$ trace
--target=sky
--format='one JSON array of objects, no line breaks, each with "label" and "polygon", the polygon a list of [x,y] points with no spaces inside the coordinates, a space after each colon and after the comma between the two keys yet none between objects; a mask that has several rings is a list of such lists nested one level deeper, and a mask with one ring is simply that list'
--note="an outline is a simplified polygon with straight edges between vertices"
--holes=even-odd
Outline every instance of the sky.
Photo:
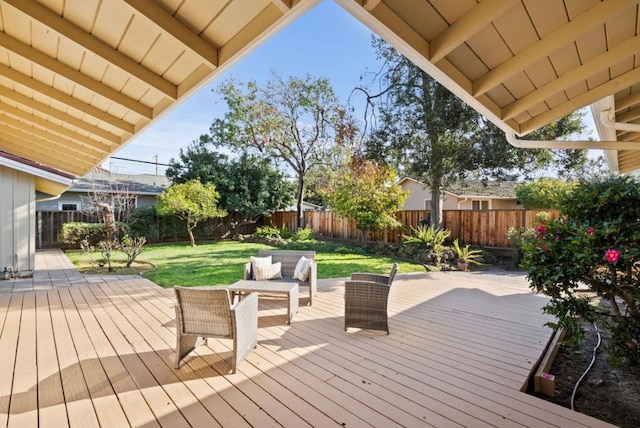
[{"label": "sky", "polygon": [[[266,83],[271,73],[275,72],[286,78],[291,76],[304,77],[307,73],[316,78],[324,77],[329,79],[338,98],[346,105],[354,87],[358,86],[361,76],[368,71],[377,71],[381,65],[371,44],[371,31],[331,0],[324,1],[268,39],[190,97],[183,101],[131,140],[112,156],[148,162],[168,163],[170,159],[178,157],[180,148],[185,148],[202,134],[207,133],[213,119],[223,117],[225,110],[224,102],[213,93],[213,89],[224,80],[232,77],[238,81],[255,80],[259,83]],[[156,173],[156,165],[136,163],[109,159],[101,165],[113,172],[127,174]],[[590,115],[586,114],[585,121],[590,130],[587,134],[597,138]],[[356,110],[363,108],[362,101],[356,98],[352,103]],[[158,172],[163,175],[165,168],[159,167]]]},{"label": "sky", "polygon": [[[243,82],[254,79],[259,83],[267,82],[272,70],[286,78],[291,76],[304,77],[307,73],[316,78],[324,77],[329,79],[336,94],[342,103],[346,104],[353,88],[357,86],[362,75],[368,70],[377,70],[379,64],[371,44],[371,31],[332,1],[325,0],[263,43],[228,69],[132,139],[112,156],[154,162],[167,163],[173,158],[178,158],[180,148],[185,148],[202,134],[207,133],[213,119],[224,115],[224,105],[212,90],[227,77]],[[112,160],[108,160],[102,165],[113,172],[130,174],[155,172],[155,166]]]}]

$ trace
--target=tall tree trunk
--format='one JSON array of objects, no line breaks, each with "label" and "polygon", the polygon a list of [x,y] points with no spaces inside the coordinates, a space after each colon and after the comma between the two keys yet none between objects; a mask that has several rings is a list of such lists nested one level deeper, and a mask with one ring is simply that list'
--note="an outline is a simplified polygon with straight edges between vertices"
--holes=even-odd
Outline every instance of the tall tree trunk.
[{"label": "tall tree trunk", "polygon": [[188,233],[190,240],[190,245],[191,247],[195,247],[196,245],[195,240],[192,229],[191,227],[188,227]]},{"label": "tall tree trunk", "polygon": [[302,173],[299,173],[298,176],[297,202],[296,208],[297,222],[297,228],[300,229],[304,227],[303,207],[304,187],[304,177]]},{"label": "tall tree trunk", "polygon": [[107,241],[113,245],[117,242],[118,230],[118,226],[116,222],[112,206],[109,204],[101,202],[96,202],[94,203],[97,207],[101,208],[103,221],[105,227],[106,237]]},{"label": "tall tree trunk", "polygon": [[431,204],[430,223],[435,227],[442,228],[442,214],[441,194],[439,185],[433,185],[431,188]]}]

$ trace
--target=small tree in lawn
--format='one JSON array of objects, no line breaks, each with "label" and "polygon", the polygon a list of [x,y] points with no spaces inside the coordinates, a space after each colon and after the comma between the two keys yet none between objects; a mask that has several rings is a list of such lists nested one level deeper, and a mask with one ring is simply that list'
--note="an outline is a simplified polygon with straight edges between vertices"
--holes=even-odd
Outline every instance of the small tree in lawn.
[{"label": "small tree in lawn", "polygon": [[156,206],[156,209],[159,215],[175,215],[179,218],[185,221],[190,240],[191,246],[195,247],[195,239],[193,233],[193,229],[202,221],[211,218],[224,216],[228,213],[218,207],[218,193],[213,184],[203,184],[196,180],[192,180],[187,182],[170,186],[165,193],[159,196]]},{"label": "small tree in lawn", "polygon": [[363,232],[363,238],[369,231],[377,231],[400,226],[400,222],[395,217],[395,213],[405,201],[408,195],[396,182],[396,173],[390,166],[354,156],[347,168],[340,172],[327,190],[326,198],[330,206],[338,213],[355,221],[357,228]]},{"label": "small tree in lawn", "polygon": [[171,165],[167,171],[167,176],[175,183],[182,183],[196,178],[203,183],[210,183],[214,184],[219,195],[219,206],[229,212],[235,214],[235,220],[229,219],[229,233],[232,238],[237,238],[240,226],[255,223],[260,216],[267,216],[278,210],[285,208],[293,200],[294,190],[293,185],[286,180],[282,173],[273,167],[268,159],[243,154],[236,159],[230,160],[227,155],[212,151],[207,148],[207,144],[201,141],[195,141],[184,150],[180,149],[179,160],[171,159]]}]

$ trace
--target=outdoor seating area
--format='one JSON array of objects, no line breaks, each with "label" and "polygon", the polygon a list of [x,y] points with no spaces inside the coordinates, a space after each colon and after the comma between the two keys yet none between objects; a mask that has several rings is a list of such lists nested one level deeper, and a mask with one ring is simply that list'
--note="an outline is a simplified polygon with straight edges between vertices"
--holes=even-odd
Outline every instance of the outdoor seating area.
[{"label": "outdoor seating area", "polygon": [[56,279],[45,285],[40,268],[33,277],[0,282],[0,426],[9,426],[315,426],[492,426],[567,427],[606,426],[602,422],[521,392],[552,331],[542,325],[549,319],[539,311],[547,299],[531,293],[522,275],[499,272],[448,273],[439,272],[396,275],[388,297],[388,319],[392,335],[373,330],[344,330],[344,279],[318,280],[318,294],[312,306],[301,306],[292,325],[281,322],[287,310],[282,299],[259,299],[257,347],[249,352],[234,374],[230,374],[233,340],[211,338],[184,358],[178,371],[175,367],[176,327],[173,290],[161,288],[138,276],[74,276],[68,265],[55,267],[57,252],[37,253],[37,266],[45,266]]}]

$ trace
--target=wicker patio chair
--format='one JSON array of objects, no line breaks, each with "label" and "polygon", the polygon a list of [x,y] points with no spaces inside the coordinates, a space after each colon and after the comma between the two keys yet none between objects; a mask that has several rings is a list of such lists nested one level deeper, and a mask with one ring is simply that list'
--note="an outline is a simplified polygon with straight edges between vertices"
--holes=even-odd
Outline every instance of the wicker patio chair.
[{"label": "wicker patio chair", "polygon": [[206,337],[228,338],[233,339],[232,373],[236,373],[237,367],[257,344],[257,331],[258,293],[251,293],[233,305],[229,291],[225,288],[205,289],[191,288],[174,286],[176,298],[175,310],[176,314],[176,328],[177,332],[175,367],[179,369],[180,361],[192,351],[199,344],[199,338],[203,338],[206,344]]},{"label": "wicker patio chair", "polygon": [[345,332],[350,327],[369,329],[382,330],[389,334],[387,310],[388,297],[390,288],[397,271],[398,265],[394,263],[390,274],[355,273],[351,275],[351,279],[345,282]]}]

